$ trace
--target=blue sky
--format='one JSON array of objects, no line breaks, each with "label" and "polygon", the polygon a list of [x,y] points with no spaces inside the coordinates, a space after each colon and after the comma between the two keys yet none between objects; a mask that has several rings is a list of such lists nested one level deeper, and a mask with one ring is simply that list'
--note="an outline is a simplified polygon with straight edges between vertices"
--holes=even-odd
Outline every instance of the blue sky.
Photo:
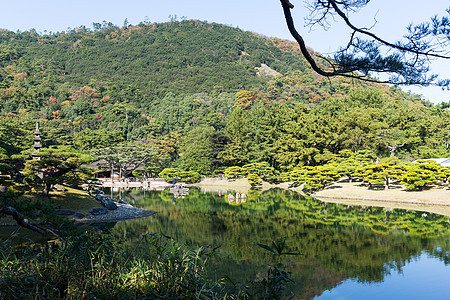
[{"label": "blue sky", "polygon": [[[226,24],[246,30],[255,32],[268,36],[274,36],[292,40],[286,28],[279,0],[225,0],[221,1],[207,0],[130,0],[126,1],[108,0],[79,0],[75,1],[53,0],[19,0],[9,1],[3,0],[1,4],[0,17],[0,28],[16,31],[24,31],[33,28],[42,33],[62,31],[82,25],[91,28],[93,22],[109,21],[117,25],[122,25],[126,17],[131,24],[136,24],[146,19],[152,22],[163,22],[168,20],[170,15]],[[374,25],[373,30],[388,40],[394,40],[404,33],[404,29],[409,23],[425,21],[435,14],[442,14],[446,8],[450,7],[450,0],[372,0],[368,6],[353,17],[355,24],[368,27]],[[303,26],[306,9],[302,0],[290,0],[295,6],[293,13],[298,29],[302,31],[309,46],[318,51],[324,53],[330,52],[345,44],[346,32],[345,27],[331,21],[331,29],[325,32],[319,26],[311,31]],[[428,88],[406,87],[403,90],[411,90],[416,93],[423,94],[425,98],[435,103],[450,101],[450,91],[442,91],[438,88]],[[445,77],[450,78],[450,61],[433,62],[433,71]],[[377,21],[375,25],[374,16]]]}]

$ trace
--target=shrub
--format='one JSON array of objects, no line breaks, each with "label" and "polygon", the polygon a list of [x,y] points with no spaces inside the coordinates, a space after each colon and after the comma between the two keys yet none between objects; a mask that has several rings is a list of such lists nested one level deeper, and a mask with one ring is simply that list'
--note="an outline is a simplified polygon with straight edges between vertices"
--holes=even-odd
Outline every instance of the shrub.
[{"label": "shrub", "polygon": [[235,179],[242,176],[243,175],[242,170],[242,168],[238,166],[231,166],[226,169],[224,173],[225,177],[229,178],[233,178]]},{"label": "shrub", "polygon": [[261,183],[261,181],[260,177],[256,174],[250,173],[252,174],[248,174],[247,177],[248,182],[253,186],[257,185]]},{"label": "shrub", "polygon": [[160,177],[170,182],[175,178],[181,181],[188,183],[194,183],[198,181],[201,177],[199,173],[194,171],[183,171],[176,168],[167,168],[165,169],[159,173],[159,177]]}]

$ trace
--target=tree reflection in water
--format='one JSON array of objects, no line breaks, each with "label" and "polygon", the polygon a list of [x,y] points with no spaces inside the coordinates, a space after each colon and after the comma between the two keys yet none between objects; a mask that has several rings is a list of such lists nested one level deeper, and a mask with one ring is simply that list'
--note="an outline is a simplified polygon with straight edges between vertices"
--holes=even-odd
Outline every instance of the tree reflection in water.
[{"label": "tree reflection in water", "polygon": [[450,217],[414,211],[342,205],[323,202],[278,189],[262,192],[250,190],[245,203],[228,203],[227,194],[204,193],[196,189],[190,189],[189,195],[173,204],[173,196],[169,191],[151,192],[131,191],[123,193],[123,199],[140,207],[156,211],[158,213],[147,218],[119,222],[112,232],[126,239],[130,243],[145,232],[160,232],[193,246],[204,245],[220,245],[221,256],[216,258],[210,267],[210,277],[219,278],[227,275],[236,282],[256,280],[262,276],[263,265],[270,261],[270,253],[255,244],[259,243],[268,245],[277,238],[285,238],[290,251],[302,253],[302,256],[286,257],[284,262],[295,281],[294,290],[299,298],[311,298],[327,289],[331,289],[343,280],[351,278],[361,282],[380,282],[393,271],[401,271],[402,267],[425,252],[437,258],[447,265],[449,261],[450,245]]}]

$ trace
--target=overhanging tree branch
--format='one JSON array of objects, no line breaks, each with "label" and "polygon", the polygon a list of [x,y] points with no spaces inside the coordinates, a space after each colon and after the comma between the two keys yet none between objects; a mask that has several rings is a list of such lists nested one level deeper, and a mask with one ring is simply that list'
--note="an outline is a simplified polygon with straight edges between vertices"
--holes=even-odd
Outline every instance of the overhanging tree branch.
[{"label": "overhanging tree branch", "polygon": [[11,216],[18,225],[41,234],[46,234],[48,233],[53,235],[63,242],[65,242],[63,238],[62,238],[52,230],[50,229],[43,229],[36,225],[31,223],[26,219],[14,208],[10,206],[6,206],[6,205],[0,202],[0,213]]},{"label": "overhanging tree branch", "polygon": [[355,26],[351,23],[349,19],[345,14],[338,6],[335,0],[327,0],[331,5],[336,13],[342,18],[347,25],[349,27],[356,32],[366,35],[383,44],[389,47],[403,51],[413,53],[417,55],[422,55],[426,56],[446,59],[450,59],[450,56],[440,55],[436,53],[426,52],[419,51],[417,45],[416,47],[408,48],[395,44],[389,42],[379,37],[371,32]]},{"label": "overhanging tree branch", "polygon": [[[308,8],[315,14],[321,14],[312,24],[320,23],[323,27],[327,20],[327,16],[339,15],[352,31],[349,42],[346,47],[336,52],[333,60],[325,59],[330,69],[319,65],[314,57],[308,50],[304,39],[296,30],[291,12],[294,6],[289,0],[280,0],[288,28],[291,34],[297,42],[303,55],[314,71],[323,76],[330,77],[339,76],[353,78],[371,82],[388,83],[403,85],[435,85],[450,88],[450,83],[449,79],[439,79],[437,75],[432,74],[428,76],[430,59],[450,59],[449,52],[445,47],[450,40],[449,20],[444,16],[440,21],[436,16],[428,23],[408,27],[409,33],[406,37],[407,43],[400,42],[394,43],[386,41],[367,29],[355,27],[343,10],[353,11],[366,5],[370,0],[351,1],[347,0],[340,1],[334,0],[313,0]],[[389,78],[385,80],[378,80],[368,76],[373,73],[388,74]],[[431,40],[430,35],[439,40]],[[369,40],[362,39],[365,35]]]},{"label": "overhanging tree branch", "polygon": [[323,70],[319,67],[314,59],[310,54],[307,48],[304,40],[298,32],[295,27],[291,12],[290,10],[295,7],[287,0],[280,0],[282,4],[283,9],[288,28],[291,34],[297,42],[299,44],[300,48],[302,54],[314,70],[319,74],[323,76],[329,77],[338,75],[350,77],[355,77],[351,74],[345,74],[351,71],[341,70],[336,70],[332,72],[328,72]]}]

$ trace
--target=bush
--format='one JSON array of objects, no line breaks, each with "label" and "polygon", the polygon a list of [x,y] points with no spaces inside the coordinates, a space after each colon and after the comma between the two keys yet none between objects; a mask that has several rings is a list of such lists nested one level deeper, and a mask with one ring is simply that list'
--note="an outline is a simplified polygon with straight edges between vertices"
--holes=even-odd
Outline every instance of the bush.
[{"label": "bush", "polygon": [[165,168],[165,169],[161,171],[158,175],[159,177],[164,179],[170,182],[174,179],[172,178],[178,178],[178,174],[179,170],[175,168]]},{"label": "bush", "polygon": [[243,175],[242,170],[242,168],[238,166],[231,166],[226,169],[224,173],[225,177],[229,178],[233,178],[235,179],[242,176]]},{"label": "bush", "polygon": [[194,171],[183,171],[176,168],[167,168],[165,169],[159,173],[159,177],[160,177],[170,182],[175,178],[178,180],[188,183],[193,183],[198,182],[201,177],[200,174]]},{"label": "bush", "polygon": [[250,173],[252,174],[248,174],[247,179],[249,183],[253,186],[257,185],[261,183],[261,178],[256,174]]},{"label": "bush", "polygon": [[189,183],[193,183],[198,182],[201,177],[200,174],[194,171],[179,171],[178,174],[179,179],[184,182]]}]

